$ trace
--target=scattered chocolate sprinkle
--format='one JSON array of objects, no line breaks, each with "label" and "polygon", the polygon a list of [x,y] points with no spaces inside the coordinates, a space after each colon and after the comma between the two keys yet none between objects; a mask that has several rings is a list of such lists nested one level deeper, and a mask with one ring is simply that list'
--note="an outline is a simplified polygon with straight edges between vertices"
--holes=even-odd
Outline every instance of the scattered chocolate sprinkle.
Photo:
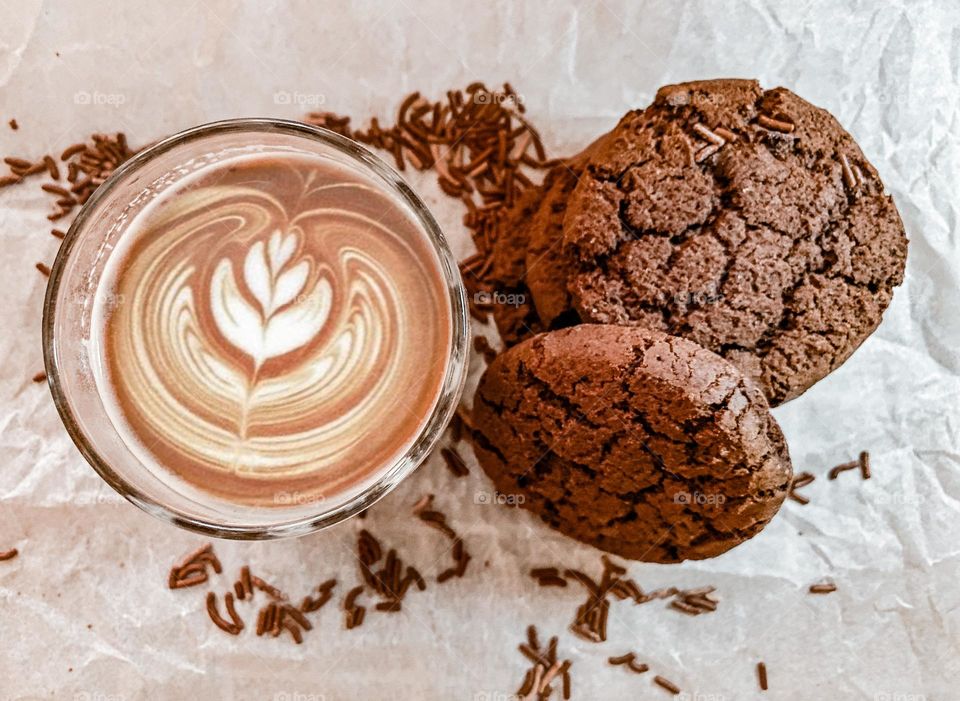
[{"label": "scattered chocolate sprinkle", "polygon": [[719,147],[724,145],[726,141],[723,137],[711,130],[701,123],[698,123],[693,126],[694,131],[695,131],[706,140]]},{"label": "scattered chocolate sprinkle", "polygon": [[641,674],[649,671],[649,666],[646,664],[636,662],[636,658],[635,653],[629,652],[623,655],[609,658],[608,663],[615,666],[619,666],[624,665],[634,673]]},{"label": "scattered chocolate sprinkle", "polygon": [[253,587],[262,591],[277,600],[286,600],[287,598],[284,593],[258,576],[251,576],[251,583]]},{"label": "scattered chocolate sprinkle", "polygon": [[232,635],[238,635],[241,631],[243,627],[242,621],[237,617],[233,605],[233,594],[226,594],[227,609],[233,622],[229,622],[222,618],[217,609],[216,595],[213,591],[207,593],[206,604],[206,608],[209,616],[216,626]]},{"label": "scattered chocolate sprinkle", "polygon": [[239,617],[235,609],[233,594],[228,592],[225,596],[225,606],[229,616],[230,616],[234,626],[238,629],[238,632],[244,628],[243,621]]},{"label": "scattered chocolate sprinkle", "polygon": [[288,604],[282,606],[286,616],[290,617],[299,627],[305,630],[312,630],[313,626],[300,610]]},{"label": "scattered chocolate sprinkle", "polygon": [[447,467],[452,474],[456,477],[463,477],[469,474],[469,469],[459,453],[453,449],[448,447],[443,447],[440,452]]},{"label": "scattered chocolate sprinkle", "polygon": [[713,131],[727,142],[737,141],[737,137],[735,133],[724,127],[718,127]]},{"label": "scattered chocolate sprinkle", "polygon": [[[439,531],[452,540],[456,540],[457,536],[454,530],[447,524],[445,515],[439,511],[428,508],[422,508],[417,513],[418,518],[429,526]],[[432,493],[429,497],[431,504],[433,497]]]},{"label": "scattered chocolate sprinkle", "polygon": [[85,151],[87,147],[85,143],[75,143],[64,150],[61,154],[60,159],[65,162],[71,159],[71,157]]},{"label": "scattered chocolate sprinkle", "polygon": [[495,283],[486,279],[492,266],[492,247],[506,211],[522,190],[533,184],[523,169],[543,170],[559,163],[548,159],[539,134],[523,116],[524,110],[512,88],[505,84],[501,91],[491,91],[482,83],[474,82],[464,90],[448,91],[445,100],[430,103],[417,92],[407,96],[400,105],[395,125],[385,128],[372,118],[366,130],[351,130],[349,118],[329,113],[314,113],[307,116],[306,121],[332,130],[390,153],[401,171],[409,163],[418,170],[436,170],[439,185],[445,193],[462,201],[467,209],[463,222],[470,231],[478,252],[468,268],[461,268],[467,289],[471,316],[482,322],[487,320],[491,307],[474,301],[476,291],[491,292]]},{"label": "scattered chocolate sprinkle", "polygon": [[860,167],[854,164],[852,168],[858,188],[863,186],[863,173]]},{"label": "scattered chocolate sprinkle", "polygon": [[665,599],[670,598],[678,594],[679,590],[675,587],[662,588],[664,589],[654,590],[645,596],[646,600]]},{"label": "scattered chocolate sprinkle", "polygon": [[50,276],[51,272],[50,268],[42,262],[38,262],[34,265],[38,271],[46,277]]},{"label": "scattered chocolate sprinkle", "polygon": [[[404,573],[404,563],[392,547],[383,558],[381,545],[377,539],[366,530],[361,530],[358,535],[357,550],[361,576],[364,583],[360,588],[368,587],[375,593],[383,598],[382,605],[375,605],[375,610],[386,611],[400,611],[400,603],[404,598],[413,583],[421,591],[426,588],[426,583],[420,573],[413,566],[407,566]],[[374,571],[373,565],[379,563],[381,559],[385,560],[378,570]],[[362,618],[364,614],[350,614]],[[331,586],[329,582],[325,585]]]},{"label": "scattered chocolate sprinkle", "polygon": [[[44,155],[43,162],[50,176],[54,180],[60,180],[60,172],[55,160],[50,155]],[[64,192],[64,196],[69,196],[69,193]]]},{"label": "scattered chocolate sprinkle", "polygon": [[595,596],[600,596],[600,588],[594,580],[586,574],[581,571],[573,569],[566,569],[564,572],[564,576],[575,580],[587,589],[592,594]]},{"label": "scattered chocolate sprinkle", "polygon": [[0,187],[17,183],[30,176],[45,173],[52,182],[41,185],[42,190],[54,198],[56,209],[47,215],[48,220],[56,221],[72,213],[75,207],[84,204],[93,193],[113,172],[118,166],[134,155],[135,151],[130,148],[123,133],[112,136],[94,133],[90,138],[90,142],[73,144],[62,152],[60,159],[66,166],[69,188],[56,184],[62,177],[61,169],[54,157],[46,155],[35,163],[23,158],[9,157],[4,159],[12,175],[0,177]]},{"label": "scattered chocolate sprinkle", "polygon": [[548,567],[544,568],[535,568],[530,571],[530,575],[535,579],[540,586],[547,586],[566,587],[567,583],[566,578],[562,577],[556,567]]},{"label": "scattered chocolate sprinkle", "polygon": [[695,156],[695,162],[700,163],[716,153],[721,147],[715,144],[710,144],[698,150]]},{"label": "scattered chocolate sprinkle", "polygon": [[605,555],[602,558],[603,570],[599,583],[581,570],[569,568],[562,570],[556,567],[538,567],[530,570],[530,575],[541,586],[565,587],[569,579],[576,581],[587,590],[587,599],[577,610],[570,629],[580,637],[595,642],[606,641],[606,624],[609,613],[608,593],[620,601],[630,599],[637,605],[660,599],[674,599],[667,606],[693,616],[717,610],[719,602],[714,593],[716,587],[708,586],[684,590],[672,586],[645,594],[635,581],[624,576],[628,570]]},{"label": "scattered chocolate sprinkle", "polygon": [[631,579],[618,579],[609,590],[619,599],[633,599],[635,603],[644,603],[644,594],[636,583]]},{"label": "scattered chocolate sprinkle", "polygon": [[823,582],[814,584],[809,587],[809,592],[813,594],[828,594],[837,591],[837,585],[832,582]]},{"label": "scattered chocolate sprinkle", "polygon": [[346,614],[346,629],[349,630],[362,624],[365,612],[365,608],[356,604],[356,600],[364,590],[364,585],[359,585],[350,590],[344,600],[343,604],[343,608]]},{"label": "scattered chocolate sprinkle", "polygon": [[18,170],[29,170],[34,165],[29,161],[25,159],[14,157],[5,157],[3,160],[10,168]]},{"label": "scattered chocolate sprinkle", "polygon": [[261,609],[261,615],[263,616],[262,625],[258,619],[257,635],[261,635],[272,632],[274,625],[277,618],[278,608],[276,604],[271,602]]},{"label": "scattered chocolate sprinkle", "polygon": [[853,190],[857,188],[857,178],[851,167],[848,157],[844,154],[840,154],[841,170],[844,183],[848,189]]},{"label": "scattered chocolate sprinkle", "polygon": [[661,676],[658,675],[654,677],[654,682],[661,687],[666,690],[675,695],[679,694],[681,690],[678,686],[669,680]]},{"label": "scattered chocolate sprinkle", "polygon": [[381,558],[382,552],[379,542],[374,536],[364,529],[358,535],[358,556],[363,564],[373,564]]},{"label": "scattered chocolate sprinkle", "polygon": [[246,564],[241,569],[240,580],[241,586],[247,597],[253,597],[253,587],[250,569]]},{"label": "scattered chocolate sprinkle", "polygon": [[41,383],[46,381],[47,377],[45,372],[39,372],[32,377],[32,381],[35,383]]},{"label": "scattered chocolate sprinkle", "polygon": [[791,482],[788,492],[788,497],[797,502],[803,505],[809,504],[810,499],[800,494],[796,490],[811,484],[815,480],[815,476],[809,472],[803,472],[794,476]]},{"label": "scattered chocolate sprinkle", "polygon": [[768,690],[768,682],[767,671],[765,663],[761,661],[757,665],[757,669],[758,681],[760,689],[764,691]]},{"label": "scattered chocolate sprinkle", "polygon": [[549,640],[546,650],[541,647],[536,628],[532,625],[527,628],[527,641],[518,645],[519,651],[529,660],[532,666],[525,674],[516,696],[522,701],[542,701],[551,698],[554,690],[551,684],[558,676],[561,680],[561,697],[568,700],[571,696],[571,683],[569,670],[572,664],[570,660],[558,661],[557,656],[558,637],[554,636]]},{"label": "scattered chocolate sprinkle", "polygon": [[13,548],[11,549],[0,553],[0,561],[7,561],[12,559],[18,556],[19,552],[17,548]]},{"label": "scattered chocolate sprinkle", "polygon": [[712,595],[716,588],[708,586],[702,588],[687,590],[683,590],[676,592],[674,600],[670,601],[669,607],[691,615],[698,615],[716,610],[719,602]]},{"label": "scattered chocolate sprinkle", "polygon": [[862,478],[866,480],[871,478],[870,456],[868,451],[862,451],[859,455],[858,461]]},{"label": "scattered chocolate sprinkle", "polygon": [[682,601],[674,600],[669,605],[670,607],[684,612],[693,615],[698,615],[702,612],[699,609],[693,606]]},{"label": "scattered chocolate sprinkle", "polygon": [[185,588],[206,582],[208,577],[206,568],[208,564],[219,574],[222,570],[220,563],[213,552],[213,546],[209,542],[184,558],[180,565],[175,565],[171,568],[168,579],[168,588],[173,589]]},{"label": "scattered chocolate sprinkle", "polygon": [[296,644],[302,644],[303,640],[302,634],[299,628],[290,619],[285,619],[282,624],[284,629],[288,630],[293,638]]},{"label": "scattered chocolate sprinkle", "polygon": [[337,579],[330,579],[317,586],[319,594],[315,599],[309,596],[305,597],[300,607],[303,612],[308,613],[318,610],[328,602],[332,597],[332,593],[337,583]]},{"label": "scattered chocolate sprinkle", "polygon": [[855,460],[855,461],[846,462],[836,466],[831,469],[828,474],[828,480],[836,480],[839,475],[843,472],[859,468],[860,466],[860,462]]},{"label": "scattered chocolate sprinkle", "polygon": [[274,606],[273,604],[269,604],[268,606],[261,609],[258,614],[257,622],[255,632],[256,636],[262,636],[266,631],[267,617],[270,607]]},{"label": "scattered chocolate sprinkle", "polygon": [[15,131],[19,129],[19,125],[16,119],[12,118],[8,121],[8,125],[10,129]]},{"label": "scattered chocolate sprinkle", "polygon": [[760,115],[757,120],[760,125],[765,128],[774,131],[785,133],[790,133],[794,131],[796,125],[791,121],[787,121],[786,118],[776,118],[765,115]]},{"label": "scattered chocolate sprinkle", "polygon": [[42,190],[49,193],[58,195],[62,198],[69,198],[71,202],[75,202],[71,193],[62,187],[54,184],[43,184],[41,187]]}]

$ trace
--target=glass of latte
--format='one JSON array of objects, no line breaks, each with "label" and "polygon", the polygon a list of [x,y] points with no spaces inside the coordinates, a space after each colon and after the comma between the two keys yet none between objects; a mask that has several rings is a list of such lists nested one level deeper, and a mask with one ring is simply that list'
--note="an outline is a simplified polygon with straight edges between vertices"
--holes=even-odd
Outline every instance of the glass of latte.
[{"label": "glass of latte", "polygon": [[465,297],[456,264],[432,215],[399,176],[366,149],[336,134],[293,122],[250,118],[210,124],[173,136],[136,155],[95,192],[71,227],[53,267],[44,307],[43,338],[46,369],[61,419],[84,457],[111,486],[142,509],[179,525],[222,537],[267,538],[306,533],[339,521],[371,505],[408,475],[430,451],[455,410],[465,375],[468,334]]}]

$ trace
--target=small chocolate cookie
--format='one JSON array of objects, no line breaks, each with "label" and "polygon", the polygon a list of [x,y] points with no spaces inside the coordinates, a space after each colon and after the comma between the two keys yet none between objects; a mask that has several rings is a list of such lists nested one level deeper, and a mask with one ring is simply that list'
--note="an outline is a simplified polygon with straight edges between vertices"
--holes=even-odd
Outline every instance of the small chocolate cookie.
[{"label": "small chocolate cookie", "polygon": [[765,91],[753,80],[710,80],[663,87],[649,108],[628,113],[592,157],[569,201],[564,222],[564,255],[572,272],[566,281],[572,304],[583,321],[646,326],[694,341],[732,361],[762,387],[772,406],[794,398],[844,362],[876,327],[903,277],[908,242],[898,212],[875,171],[852,138],[831,115],[782,88]]},{"label": "small chocolate cookie", "polygon": [[509,347],[546,329],[571,325],[579,321],[572,309],[566,285],[572,272],[568,260],[561,255],[564,216],[567,202],[593,150],[607,137],[605,133],[581,152],[563,161],[547,172],[542,185],[526,189],[506,214],[493,249],[493,278],[504,299],[523,299],[523,303],[494,306],[493,316],[504,344]]},{"label": "small chocolate cookie", "polygon": [[586,324],[539,335],[499,355],[482,377],[474,400],[475,452],[500,493],[523,496],[522,505],[536,513],[549,525],[574,538],[628,558],[665,563],[716,556],[758,533],[777,511],[787,493],[792,474],[786,443],[762,393],[725,359],[689,341],[638,327]]},{"label": "small chocolate cookie", "polygon": [[582,152],[566,160],[548,173],[542,187],[543,192],[539,205],[529,218],[526,235],[525,272],[526,284],[532,295],[537,313],[545,329],[558,328],[575,324],[579,320],[572,308],[567,282],[573,272],[573,261],[562,255],[563,225],[568,201],[589,161],[589,157],[607,135],[605,135]]},{"label": "small chocolate cookie", "polygon": [[509,347],[543,330],[525,280],[525,258],[530,236],[530,222],[543,201],[544,191],[542,187],[536,186],[525,189],[506,214],[493,247],[493,260],[492,277],[495,282],[492,315],[504,345]]}]

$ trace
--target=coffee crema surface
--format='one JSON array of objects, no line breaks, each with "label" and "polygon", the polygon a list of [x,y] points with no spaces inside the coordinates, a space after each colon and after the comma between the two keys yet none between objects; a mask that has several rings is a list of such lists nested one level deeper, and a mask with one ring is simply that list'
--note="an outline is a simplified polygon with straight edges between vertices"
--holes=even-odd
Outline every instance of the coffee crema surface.
[{"label": "coffee crema surface", "polygon": [[229,159],[195,172],[141,212],[130,225],[107,265],[97,300],[105,300],[94,319],[101,396],[122,437],[141,459],[197,488],[234,502],[263,506],[308,503],[364,487],[404,454],[425,424],[440,395],[451,347],[451,315],[449,297],[436,252],[405,207],[375,182],[349,168],[318,156],[287,153],[262,153]]}]

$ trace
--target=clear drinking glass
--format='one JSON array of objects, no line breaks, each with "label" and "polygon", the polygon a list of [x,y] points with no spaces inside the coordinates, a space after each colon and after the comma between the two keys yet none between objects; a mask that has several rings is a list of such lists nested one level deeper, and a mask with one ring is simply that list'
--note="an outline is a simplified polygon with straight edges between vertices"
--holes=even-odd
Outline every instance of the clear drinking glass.
[{"label": "clear drinking glass", "polygon": [[[68,232],[52,268],[44,305],[43,344],[46,370],[54,400],[69,435],[92,467],[120,494],[150,514],[176,525],[214,536],[239,539],[265,539],[306,534],[341,521],[376,502],[416,468],[433,447],[455,411],[465,377],[469,331],[465,293],[455,261],[432,214],[397,173],[361,145],[332,132],[296,122],[270,119],[241,119],[203,125],[165,139],[126,162],[86,203]],[[94,374],[91,323],[100,280],[116,245],[139,212],[189,174],[222,160],[265,150],[317,155],[366,174],[406,211],[432,246],[446,284],[451,326],[450,352],[438,399],[409,449],[356,492],[309,503],[262,507],[233,503],[213,496],[198,498],[196,493],[185,494],[161,479],[129,449],[114,426],[101,399]]]}]

